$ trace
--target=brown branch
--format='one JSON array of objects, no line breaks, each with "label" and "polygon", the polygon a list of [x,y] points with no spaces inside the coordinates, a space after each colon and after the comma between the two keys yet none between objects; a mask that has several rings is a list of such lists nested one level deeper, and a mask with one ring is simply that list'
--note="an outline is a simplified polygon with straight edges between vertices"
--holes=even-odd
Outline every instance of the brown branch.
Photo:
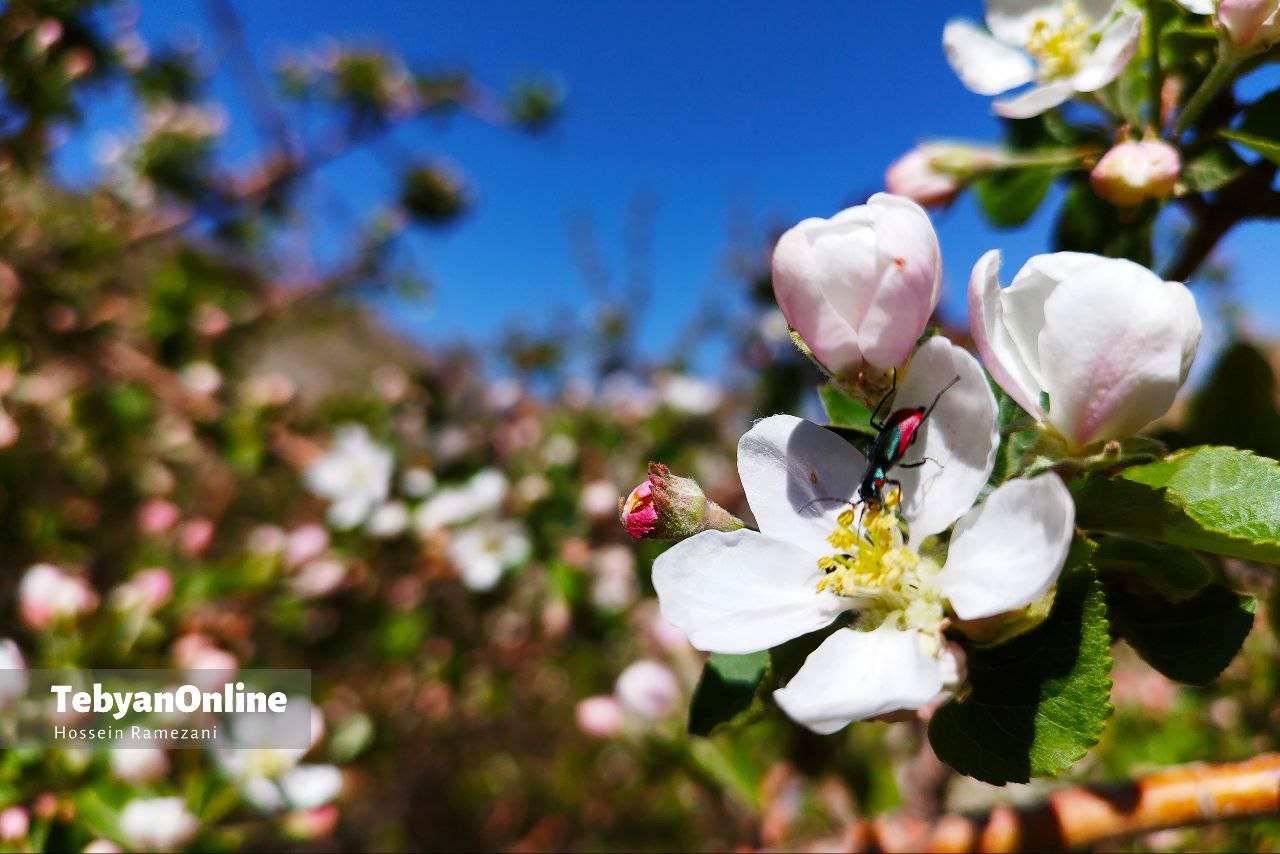
[{"label": "brown branch", "polygon": [[1184,240],[1176,256],[1163,273],[1165,280],[1184,281],[1192,277],[1210,255],[1220,240],[1236,225],[1248,219],[1271,218],[1280,217],[1280,194],[1270,188],[1277,171],[1276,165],[1264,160],[1251,167],[1242,175],[1221,189],[1212,203],[1204,204],[1202,198],[1193,196],[1186,201],[1195,208],[1193,215],[1194,224]]},{"label": "brown branch", "polygon": [[1280,814],[1280,754],[1265,754],[1243,762],[1218,764],[1194,764],[1168,769],[1127,783],[1063,788],[1041,804],[1022,808],[1003,806],[984,814],[946,816],[933,823],[909,818],[874,819],[853,824],[842,837],[799,847],[808,850],[969,852],[1002,852],[1022,850],[1052,851],[1085,848],[1106,841],[1165,829]]}]

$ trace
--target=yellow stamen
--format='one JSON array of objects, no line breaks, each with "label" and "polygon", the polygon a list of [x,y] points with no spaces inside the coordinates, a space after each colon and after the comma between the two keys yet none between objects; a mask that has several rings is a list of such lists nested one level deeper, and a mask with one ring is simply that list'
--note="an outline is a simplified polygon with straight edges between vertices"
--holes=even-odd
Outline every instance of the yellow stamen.
[{"label": "yellow stamen", "polygon": [[1091,23],[1076,2],[1067,2],[1063,5],[1061,22],[1054,22],[1043,18],[1035,21],[1025,49],[1038,60],[1042,75],[1046,79],[1057,79],[1071,76],[1077,72],[1089,46],[1088,37]]}]

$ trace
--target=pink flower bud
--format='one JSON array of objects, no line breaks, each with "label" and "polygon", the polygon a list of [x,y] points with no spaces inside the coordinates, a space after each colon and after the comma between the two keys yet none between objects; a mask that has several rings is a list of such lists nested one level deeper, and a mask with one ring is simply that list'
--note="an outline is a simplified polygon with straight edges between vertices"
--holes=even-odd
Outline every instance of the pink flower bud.
[{"label": "pink flower bud", "polygon": [[330,541],[329,533],[325,527],[316,523],[307,523],[296,528],[289,532],[284,557],[287,566],[297,566],[321,556],[328,548]]},{"label": "pink flower bud", "polygon": [[868,204],[850,208],[829,219],[809,218],[782,234],[772,255],[773,292],[792,329],[826,372],[839,379],[854,379],[869,369],[879,374],[905,364],[939,300],[941,283],[941,252],[926,211],[909,199],[884,193],[873,196]]},{"label": "pink flower bud", "polygon": [[166,603],[172,593],[174,584],[172,574],[166,569],[157,567],[142,570],[116,589],[113,599],[117,607],[126,611],[136,611],[148,614],[153,613]]},{"label": "pink flower bud", "polygon": [[83,854],[123,854],[123,849],[110,840],[99,838],[91,841],[83,850]]},{"label": "pink flower bud", "polygon": [[81,578],[70,575],[60,568],[49,564],[36,564],[29,568],[20,583],[18,592],[20,612],[24,621],[31,627],[38,630],[48,628],[56,623],[72,619],[91,612],[97,607],[98,597],[88,582]]},{"label": "pink flower bud", "polygon": [[139,510],[138,519],[139,528],[143,534],[152,536],[162,534],[169,530],[177,523],[181,516],[181,510],[175,503],[162,499],[152,499],[143,504]]},{"label": "pink flower bud", "polygon": [[968,182],[982,173],[1001,166],[1006,160],[998,150],[971,146],[934,143],[918,146],[891,164],[885,175],[886,188],[890,193],[907,198],[925,207],[937,207],[949,204]]},{"label": "pink flower bud", "polygon": [[295,839],[304,840],[316,839],[329,835],[336,828],[340,815],[337,806],[330,804],[310,809],[294,811],[285,817],[283,824],[286,834]]},{"label": "pink flower bud", "polygon": [[1280,0],[1221,0],[1217,12],[1218,20],[1231,42],[1242,48],[1266,48],[1280,38]]},{"label": "pink flower bud", "polygon": [[645,480],[635,487],[623,502],[620,513],[620,517],[629,535],[636,539],[646,538],[655,532],[658,521],[658,515],[652,499],[652,486],[649,480]]},{"label": "pink flower bud", "polygon": [[623,716],[621,705],[614,696],[594,696],[582,700],[576,705],[575,718],[579,731],[592,738],[607,739],[615,737],[622,730]]},{"label": "pink flower bud", "polygon": [[2,639],[0,643],[0,711],[11,709],[26,693],[28,682],[26,662],[16,643],[9,639]]},{"label": "pink flower bud", "polygon": [[696,480],[673,475],[664,464],[650,462],[648,479],[633,489],[626,499],[619,503],[620,518],[632,538],[683,539],[706,530],[732,531],[742,527],[742,522],[707,497]]},{"label": "pink flower bud", "polygon": [[1097,163],[1090,176],[1091,184],[1097,195],[1119,207],[1133,207],[1148,199],[1159,199],[1168,196],[1173,190],[1181,169],[1180,157],[1176,148],[1161,140],[1122,142],[1110,149]]},{"label": "pink flower bud", "polygon": [[680,687],[676,674],[668,667],[653,660],[641,660],[631,664],[620,674],[615,685],[615,696],[625,710],[647,721],[654,721],[666,716],[674,710],[680,699]]},{"label": "pink flower bud", "polygon": [[30,824],[29,815],[25,808],[18,806],[12,806],[0,812],[0,840],[8,842],[17,842],[25,840],[28,836]]},{"label": "pink flower bud", "polygon": [[196,517],[183,524],[178,532],[178,550],[188,556],[195,556],[201,554],[209,548],[213,541],[216,531],[213,521],[204,517]]}]

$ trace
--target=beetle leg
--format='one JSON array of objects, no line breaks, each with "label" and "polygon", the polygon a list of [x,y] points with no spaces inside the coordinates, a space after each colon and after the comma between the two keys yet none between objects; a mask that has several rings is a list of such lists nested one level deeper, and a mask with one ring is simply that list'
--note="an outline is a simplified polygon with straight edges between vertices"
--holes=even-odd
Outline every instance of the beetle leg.
[{"label": "beetle leg", "polygon": [[932,462],[940,466],[942,465],[936,459],[925,457],[920,460],[912,463],[899,463],[898,468],[911,469],[922,467],[927,462]]}]

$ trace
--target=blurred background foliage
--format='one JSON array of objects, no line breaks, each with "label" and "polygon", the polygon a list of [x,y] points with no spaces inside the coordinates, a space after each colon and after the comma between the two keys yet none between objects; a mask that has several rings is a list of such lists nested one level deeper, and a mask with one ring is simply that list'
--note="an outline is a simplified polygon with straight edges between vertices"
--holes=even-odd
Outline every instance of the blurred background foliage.
[{"label": "blurred background foliage", "polygon": [[[930,758],[919,725],[866,725],[820,739],[767,708],[757,729],[692,738],[683,721],[702,660],[658,614],[646,571],[660,544],[632,545],[616,521],[617,503],[655,458],[697,479],[718,503],[746,512],[733,466],[735,440],[755,416],[813,410],[818,373],[794,351],[773,300],[765,262],[771,235],[758,235],[734,254],[740,293],[707,302],[666,364],[641,359],[633,337],[643,311],[650,202],[639,196],[630,215],[628,269],[613,277],[598,259],[589,222],[571,228],[598,311],[589,323],[531,317],[493,347],[431,348],[390,334],[362,300],[377,291],[421,292],[428,283],[401,238],[411,230],[463,226],[475,193],[460,165],[405,150],[393,160],[401,186],[316,263],[299,260],[300,195],[318,167],[406,122],[452,118],[492,123],[513,134],[540,134],[555,124],[564,93],[548,76],[505,89],[361,45],[302,50],[264,75],[244,49],[232,5],[210,0],[210,20],[261,136],[256,158],[233,165],[218,155],[228,111],[208,99],[208,58],[198,47],[145,44],[114,4],[60,0],[14,0],[0,11],[0,553],[0,611],[28,666],[139,667],[310,667],[325,731],[307,759],[340,768],[343,789],[331,799],[263,808],[211,754],[173,749],[143,773],[122,770],[108,752],[5,750],[0,760],[0,848],[80,851],[96,840],[142,849],[122,816],[135,800],[176,795],[199,822],[182,846],[195,850],[726,849],[743,844],[790,845],[830,835],[857,817],[901,810],[960,809],[1042,797],[1045,783],[1002,790],[945,775]],[[1178,688],[1128,654],[1116,667],[1114,725],[1072,777],[1095,781],[1187,760],[1237,758],[1276,748],[1277,638],[1255,630],[1243,654],[1207,688]],[[1273,347],[1237,339],[1226,348],[1191,401],[1162,427],[1173,444],[1226,443],[1280,457]],[[1029,170],[986,177],[975,189],[992,222],[1022,223],[1057,179],[1069,183],[1057,226],[1058,247],[1151,258],[1153,210],[1121,228],[1079,173]],[[123,90],[140,116],[133,135],[105,147],[100,182],[73,188],[52,168],[58,140],[77,134],[86,101]],[[386,459],[382,494],[354,521],[338,520],[314,472],[351,424]],[[1279,825],[1171,831],[1138,847],[1275,850]],[[1098,131],[1037,120],[1008,126],[1013,147],[1098,143]],[[1271,576],[1242,563],[1224,568],[1258,598],[1257,622],[1270,625]],[[720,339],[734,367],[713,380],[691,374],[690,352]],[[130,580],[159,567],[172,588],[140,604]],[[59,568],[56,596],[24,583],[37,563]],[[661,668],[639,693],[617,678],[639,661]],[[1210,145],[1232,174],[1275,170]],[[1205,73],[1194,39],[1166,68]]]}]

